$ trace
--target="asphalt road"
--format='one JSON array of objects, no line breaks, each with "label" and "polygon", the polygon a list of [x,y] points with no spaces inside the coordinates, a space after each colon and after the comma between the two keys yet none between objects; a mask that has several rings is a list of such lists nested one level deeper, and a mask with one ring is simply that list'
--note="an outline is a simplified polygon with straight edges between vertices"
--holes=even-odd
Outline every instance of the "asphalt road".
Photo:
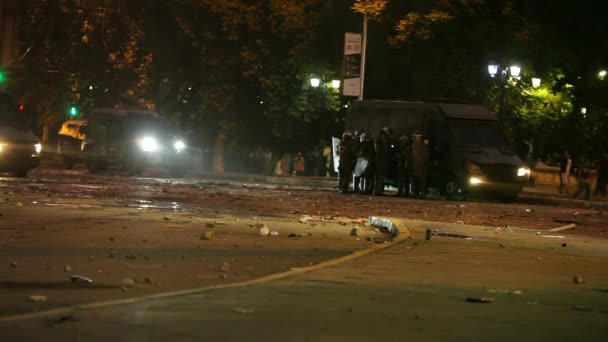
[{"label": "asphalt road", "polygon": [[[434,231],[453,233],[479,226],[476,235],[509,234],[529,227],[535,244],[541,242],[544,249],[568,250],[573,245],[586,247],[577,252],[603,256],[602,244],[608,231],[608,222],[601,203],[577,201],[539,194],[525,194],[515,203],[466,201],[455,202],[438,199],[423,200],[357,195],[339,195],[330,190],[318,188],[305,179],[282,180],[281,184],[260,183],[255,176],[170,179],[160,170],[151,170],[142,177],[134,178],[117,171],[94,174],[81,170],[67,171],[47,167],[32,171],[29,178],[0,177],[0,255],[5,264],[0,267],[0,316],[4,317],[93,302],[119,300],[170,292],[246,281],[296,268],[310,266],[372,248],[392,237],[363,222],[369,216],[390,216],[408,220],[408,227],[423,224]],[[567,265],[558,278],[571,285],[571,274],[589,263],[589,257],[562,255],[555,262]],[[479,275],[465,284],[444,279],[436,286],[480,286],[485,271],[494,274],[491,268],[482,268]],[[597,273],[593,290],[605,288],[606,269],[603,261],[588,270]],[[450,258],[465,260],[479,255],[468,247],[457,246]],[[557,277],[539,279],[535,287],[551,286]],[[72,282],[71,274],[93,279],[93,283]],[[521,269],[522,279],[539,270],[534,267]],[[381,261],[380,269],[390,272],[393,261]],[[483,253],[491,254],[504,248],[495,243]],[[356,310],[347,296],[341,299],[347,310]],[[259,231],[264,227],[278,235],[260,236]],[[601,321],[606,307],[602,304],[595,319]],[[377,286],[376,281],[387,281],[371,279],[359,286]],[[350,287],[343,293],[361,293],[361,288]],[[413,294],[407,291],[398,295],[404,301]],[[494,282],[495,286],[509,277],[507,273]],[[270,286],[303,286],[287,282]],[[407,258],[400,249],[396,260]],[[11,336],[19,336],[19,331],[9,329]],[[393,291],[388,283],[380,291]],[[43,296],[45,301],[36,301],[33,296]],[[291,317],[279,309],[275,314]],[[406,271],[419,273],[422,269],[414,268]],[[421,239],[423,227],[417,233],[417,239]],[[591,298],[585,297],[580,300],[587,304]],[[567,239],[573,233],[578,240]],[[425,268],[425,261],[415,264]],[[215,337],[222,336],[219,329]]]}]

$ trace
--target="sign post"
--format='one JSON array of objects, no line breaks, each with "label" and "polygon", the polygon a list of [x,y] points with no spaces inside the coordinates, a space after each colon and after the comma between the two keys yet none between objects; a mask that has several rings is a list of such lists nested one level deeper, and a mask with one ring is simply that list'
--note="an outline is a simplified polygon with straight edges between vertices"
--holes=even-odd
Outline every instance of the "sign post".
[{"label": "sign post", "polygon": [[343,96],[362,97],[362,88],[361,69],[362,35],[359,33],[349,33],[345,33],[344,54],[344,75]]}]

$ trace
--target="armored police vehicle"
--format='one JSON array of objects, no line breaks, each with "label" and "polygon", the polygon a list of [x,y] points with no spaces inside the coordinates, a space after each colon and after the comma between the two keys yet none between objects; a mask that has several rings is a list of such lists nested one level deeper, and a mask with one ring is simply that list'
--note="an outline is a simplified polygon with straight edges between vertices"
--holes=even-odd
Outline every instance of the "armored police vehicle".
[{"label": "armored police vehicle", "polygon": [[352,102],[345,128],[354,131],[363,129],[375,136],[384,127],[391,128],[394,141],[403,134],[411,137],[414,133],[421,134],[429,140],[430,154],[429,186],[440,190],[440,193],[449,198],[463,198],[470,195],[487,194],[498,196],[502,199],[513,199],[529,180],[530,169],[515,153],[499,124],[498,115],[481,105],[454,103],[441,103],[371,100]]}]

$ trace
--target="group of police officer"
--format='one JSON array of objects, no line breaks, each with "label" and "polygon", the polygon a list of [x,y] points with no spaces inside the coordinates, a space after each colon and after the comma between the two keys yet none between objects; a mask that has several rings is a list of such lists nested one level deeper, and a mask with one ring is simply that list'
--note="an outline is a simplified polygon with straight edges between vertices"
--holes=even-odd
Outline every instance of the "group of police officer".
[{"label": "group of police officer", "polygon": [[353,178],[353,191],[378,196],[384,195],[385,182],[387,175],[394,174],[390,168],[396,166],[397,196],[402,197],[423,197],[426,192],[426,187],[429,165],[429,148],[428,139],[423,139],[422,134],[413,134],[411,140],[406,133],[402,135],[397,139],[393,138],[392,128],[385,127],[374,137],[368,132],[361,130],[354,132],[348,130],[344,132],[339,147],[339,182],[338,193],[349,193],[351,180]]}]

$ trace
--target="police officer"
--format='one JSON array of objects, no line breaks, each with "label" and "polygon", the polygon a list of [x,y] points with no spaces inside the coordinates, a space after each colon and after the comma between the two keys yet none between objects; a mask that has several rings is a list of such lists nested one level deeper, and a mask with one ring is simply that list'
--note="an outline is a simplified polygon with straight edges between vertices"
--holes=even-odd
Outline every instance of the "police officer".
[{"label": "police officer", "polygon": [[362,173],[360,177],[360,191],[363,193],[371,193],[373,189],[374,164],[374,142],[373,138],[369,132],[364,132],[361,137],[358,154],[358,160],[360,159],[365,160],[367,164]]},{"label": "police officer", "polygon": [[339,187],[338,192],[343,194],[348,193],[348,189],[355,164],[356,154],[356,144],[353,138],[352,131],[348,130],[343,133],[342,140],[339,146],[339,154],[340,158],[338,170],[339,172]]},{"label": "police officer", "polygon": [[428,139],[423,139],[421,134],[414,134],[414,139],[411,150],[411,164],[410,173],[413,183],[413,195],[416,197],[424,197],[426,192],[426,186],[428,173],[429,155],[429,150]]},{"label": "police officer", "polygon": [[360,190],[360,186],[362,182],[362,175],[357,173],[357,168],[360,162],[361,164],[360,156],[360,152],[362,139],[365,133],[363,129],[359,129],[355,131],[353,139],[356,147],[355,154],[355,164],[353,168],[354,174],[353,192],[357,194]]},{"label": "police officer", "polygon": [[374,148],[375,154],[375,179],[374,190],[373,195],[378,196],[382,196],[384,193],[384,182],[389,165],[390,161],[390,153],[389,130],[388,128],[383,128],[376,139]]},{"label": "police officer", "polygon": [[409,196],[409,181],[410,179],[408,170],[410,155],[411,157],[411,145],[408,137],[405,133],[399,139],[396,152],[397,172],[398,190],[396,196],[401,198],[401,196],[405,197]]}]

